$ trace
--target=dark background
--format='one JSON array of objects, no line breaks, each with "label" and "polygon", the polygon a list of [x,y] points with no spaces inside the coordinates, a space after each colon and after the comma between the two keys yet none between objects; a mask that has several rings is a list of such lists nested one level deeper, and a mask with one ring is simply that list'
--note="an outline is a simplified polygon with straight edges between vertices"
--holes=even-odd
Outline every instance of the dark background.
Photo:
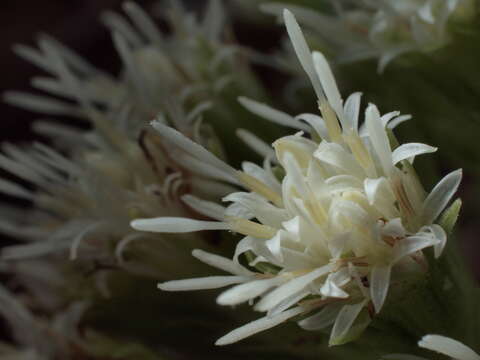
[{"label": "dark background", "polygon": [[[14,44],[19,44],[35,45],[37,33],[46,33],[54,37],[75,50],[100,68],[109,69],[114,73],[119,68],[119,60],[114,51],[109,33],[100,22],[100,13],[108,9],[121,11],[122,0],[3,0],[0,6],[0,20],[3,28],[0,34],[0,68],[2,73],[0,85],[0,93],[10,90],[28,90],[31,77],[41,73],[36,67],[16,56],[11,49]],[[19,141],[32,139],[30,124],[38,115],[7,105],[2,101],[0,105],[0,140],[5,141]],[[136,1],[146,7],[153,2],[151,0]]]}]

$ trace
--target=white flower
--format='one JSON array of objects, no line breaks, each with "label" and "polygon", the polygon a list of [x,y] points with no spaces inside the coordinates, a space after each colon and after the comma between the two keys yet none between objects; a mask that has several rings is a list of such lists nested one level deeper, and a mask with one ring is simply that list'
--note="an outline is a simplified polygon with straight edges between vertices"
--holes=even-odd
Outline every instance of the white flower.
[{"label": "white flower", "polygon": [[[169,141],[179,146],[197,160],[206,164],[226,182],[241,184],[247,191],[230,193],[224,200],[231,203],[217,222],[175,218],[140,219],[132,222],[134,229],[157,232],[178,233],[206,230],[230,230],[246,236],[238,243],[233,260],[196,250],[193,256],[231,275],[172,281],[158,285],[162,290],[177,291],[217,288],[237,284],[217,297],[217,303],[224,305],[235,305],[260,298],[253,308],[258,311],[267,313],[265,317],[235,330],[217,341],[219,345],[228,344],[277,325],[298,315],[311,315],[298,324],[307,329],[318,329],[333,325],[330,344],[340,344],[349,340],[352,326],[365,327],[373,314],[381,311],[391,285],[400,273],[424,273],[426,265],[421,250],[430,247],[434,248],[436,257],[440,256],[446,241],[446,233],[435,221],[457,189],[461,178],[461,170],[450,173],[426,196],[411,164],[417,155],[434,152],[435,148],[423,144],[411,143],[392,148],[387,131],[404,119],[396,111],[382,116],[372,103],[366,109],[365,124],[359,128],[360,94],[356,92],[343,102],[329,66],[321,53],[311,53],[292,14],[287,9],[284,14],[288,32],[299,59],[311,81],[318,98],[322,115],[304,114],[294,117],[251,100],[239,99],[245,107],[258,115],[301,131],[274,141],[275,159],[267,152],[263,168],[245,161],[242,171],[237,172],[201,147],[190,142],[179,133],[157,122],[152,125]],[[250,265],[263,270],[253,271],[240,264],[240,254],[255,254]],[[285,174],[281,180],[271,163]],[[258,144],[257,149],[265,149],[264,144]]]},{"label": "white flower", "polygon": [[472,349],[458,341],[444,336],[438,335],[426,335],[419,341],[418,345],[423,348],[427,349],[443,354],[452,358],[456,360],[480,360],[480,355],[474,352]]},{"label": "white flower", "polygon": [[[440,335],[426,335],[418,342],[418,346],[447,356],[454,360],[480,360],[480,355],[464,344],[458,341],[448,337]],[[425,360],[425,358],[407,354],[390,354],[382,357],[383,359],[394,360]]]},{"label": "white flower", "polygon": [[334,10],[338,12],[338,17],[333,17],[305,7],[273,2],[262,5],[262,9],[266,12],[280,16],[281,10],[285,7],[290,8],[299,18],[301,23],[313,32],[313,36],[330,43],[338,55],[340,61],[349,62],[375,57],[379,58],[379,71],[383,70],[388,63],[401,54],[414,51],[425,52],[431,51],[444,46],[450,41],[451,35],[448,26],[454,21],[468,22],[475,16],[475,1],[471,0],[371,0],[369,1],[340,1],[335,3]]},{"label": "white flower", "polygon": [[[1,209],[0,230],[28,243],[2,248],[2,260],[21,260],[69,250],[71,259],[89,259],[149,275],[168,277],[179,272],[171,258],[190,263],[190,255],[183,245],[175,250],[165,236],[153,236],[132,230],[128,223],[135,217],[172,216],[192,216],[199,201],[194,195],[213,200],[217,200],[233,189],[216,180],[217,175],[195,161],[179,148],[166,148],[157,134],[145,125],[155,116],[174,127],[191,139],[221,154],[222,150],[210,126],[202,122],[202,115],[212,107],[212,102],[235,75],[245,80],[244,68],[235,66],[237,62],[232,56],[236,48],[222,42],[224,14],[220,2],[211,0],[203,21],[198,20],[174,2],[167,10],[172,27],[171,36],[164,36],[148,15],[136,3],[126,2],[124,8],[128,18],[109,12],[104,17],[104,21],[111,30],[114,42],[124,66],[118,79],[96,68],[49,36],[41,36],[38,49],[17,45],[15,51],[48,73],[50,77],[38,77],[32,80],[35,87],[52,95],[48,97],[12,92],[5,95],[7,101],[45,114],[75,117],[91,122],[91,132],[51,122],[36,123],[36,129],[47,135],[62,148],[62,152],[41,144],[25,147],[4,144],[0,157],[0,168],[30,185],[26,186],[0,178],[0,193],[32,202],[35,210],[26,212],[7,205]],[[132,264],[125,260],[124,252],[133,243],[152,244],[156,245],[147,247],[151,258],[157,257],[162,269],[154,269],[146,264]],[[170,252],[170,262],[164,259],[167,246]],[[208,69],[200,70],[202,64],[209,64]],[[205,45],[211,50],[206,58]]]}]

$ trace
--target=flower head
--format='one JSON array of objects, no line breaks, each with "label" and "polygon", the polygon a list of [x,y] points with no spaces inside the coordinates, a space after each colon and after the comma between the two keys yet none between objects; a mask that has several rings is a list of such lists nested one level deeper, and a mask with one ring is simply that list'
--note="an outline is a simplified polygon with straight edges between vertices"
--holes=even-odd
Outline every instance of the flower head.
[{"label": "flower head", "polygon": [[[444,46],[451,40],[451,32],[449,26],[456,22],[468,22],[475,16],[475,2],[471,0],[408,0],[398,1],[394,0],[352,1],[337,1],[333,7],[338,14],[336,18],[305,7],[287,5],[280,3],[269,3],[262,5],[262,9],[267,12],[279,15],[284,7],[291,8],[299,18],[301,23],[313,32],[314,36],[330,44],[341,62],[349,62],[372,58],[379,58],[379,71],[383,70],[390,61],[402,54],[413,51],[428,52]],[[333,32],[337,36],[330,36]]]},{"label": "flower head", "polygon": [[[242,171],[235,171],[204,149],[188,142],[172,129],[158,123],[153,124],[167,141],[182,142],[186,151],[199,160],[212,166],[225,181],[242,185],[247,191],[231,193],[223,199],[231,204],[215,217],[219,222],[174,218],[138,219],[131,224],[138,230],[165,232],[187,232],[205,230],[230,230],[245,236],[237,245],[233,260],[196,250],[193,256],[232,275],[173,281],[158,285],[163,290],[177,291],[216,288],[237,284],[217,297],[220,305],[235,305],[260,298],[253,307],[258,311],[268,313],[265,317],[237,329],[216,342],[220,345],[229,344],[298,316],[304,317],[298,324],[306,329],[320,329],[332,326],[330,344],[341,344],[354,338],[367,326],[373,316],[381,311],[391,287],[401,280],[424,273],[427,265],[421,250],[432,247],[436,258],[440,256],[446,242],[446,232],[435,222],[459,186],[461,170],[454,171],[441,180],[430,193],[426,194],[411,164],[416,156],[437,151],[426,144],[410,143],[397,146],[391,132],[394,127],[408,118],[396,112],[381,115],[375,105],[370,104],[365,111],[365,123],[360,126],[360,93],[355,93],[343,101],[328,63],[320,52],[311,53],[294,16],[287,9],[284,13],[287,30],[299,60],[308,76],[317,95],[321,116],[306,113],[295,117],[243,97],[239,100],[246,108],[262,117],[299,130],[296,134],[280,138],[274,142],[272,151],[257,139],[253,141],[266,157],[263,168],[245,161]],[[248,255],[250,269],[241,263],[241,254]],[[206,203],[199,207],[208,213],[209,207]]]},{"label": "flower head", "polygon": [[[203,121],[202,115],[213,106],[213,101],[223,102],[221,94],[231,86],[240,88],[249,86],[248,65],[231,56],[239,49],[224,40],[225,14],[219,1],[213,0],[209,3],[204,19],[200,21],[174,1],[166,9],[172,34],[165,36],[146,12],[133,2],[125,2],[124,7],[127,17],[107,12],[102,18],[112,32],[113,41],[123,64],[121,75],[117,78],[93,66],[72,51],[48,36],[40,36],[39,49],[20,45],[15,48],[17,53],[46,71],[51,76],[32,79],[33,86],[50,94],[46,96],[9,92],[5,95],[7,101],[45,114],[60,115],[88,121],[93,129],[86,131],[53,122],[37,122],[36,129],[50,137],[62,151],[39,144],[22,147],[5,144],[0,159],[0,168],[32,186],[25,186],[6,180],[0,180],[0,193],[33,202],[35,210],[26,212],[7,207],[3,211],[0,230],[28,242],[3,249],[3,259],[18,260],[69,250],[71,259],[88,259],[146,274],[158,276],[159,271],[139,262],[132,264],[125,260],[124,251],[133,243],[155,242],[155,246],[136,247],[145,261],[145,255],[162,269],[165,277],[176,273],[174,262],[164,260],[165,238],[132,231],[128,224],[134,217],[173,216],[200,216],[194,212],[200,197],[215,201],[233,190],[216,180],[217,175],[195,161],[179,147],[167,148],[158,135],[146,125],[154,116],[223,158],[223,150],[211,126]],[[186,265],[191,258],[182,245],[178,250],[169,246],[170,258],[183,258]]]}]

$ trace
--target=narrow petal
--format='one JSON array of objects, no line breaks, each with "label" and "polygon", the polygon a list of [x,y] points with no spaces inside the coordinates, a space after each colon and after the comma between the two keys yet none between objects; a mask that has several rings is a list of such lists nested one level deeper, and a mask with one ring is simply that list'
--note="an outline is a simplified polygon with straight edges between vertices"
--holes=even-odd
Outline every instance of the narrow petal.
[{"label": "narrow petal", "polygon": [[291,318],[296,316],[304,312],[304,309],[300,307],[296,307],[281,313],[275,316],[262,318],[249,323],[241,327],[234,330],[216,341],[215,345],[226,345],[234,343],[253,335],[257,333],[262,331],[267,330],[280,324]]},{"label": "narrow petal", "polygon": [[275,158],[275,153],[271,145],[272,144],[268,144],[249,131],[242,129],[238,129],[236,132],[237,136],[248,146],[263,158],[268,158],[266,157]]},{"label": "narrow petal", "polygon": [[413,117],[410,115],[404,115],[396,117],[387,124],[387,128],[392,129],[392,130],[402,123],[411,119]]},{"label": "narrow petal", "polygon": [[131,226],[135,229],[141,231],[168,233],[186,233],[205,230],[229,230],[230,228],[228,224],[223,222],[203,221],[195,220],[187,218],[173,217],[158,217],[160,218],[144,219],[138,219],[131,222]]},{"label": "narrow petal", "polygon": [[343,105],[343,101],[340,94],[335,78],[329,65],[326,59],[322,53],[316,51],[312,54],[315,69],[319,77],[326,96],[330,104],[335,111],[338,117],[341,122],[344,129],[349,128],[347,129],[352,129],[352,123],[346,121],[351,120],[344,116]]},{"label": "narrow petal", "polygon": [[315,69],[310,49],[298,24],[293,14],[286,8],[283,13],[284,19],[288,34],[297,56],[304,70],[310,79],[318,99],[324,99],[324,96],[320,80]]},{"label": "narrow petal", "polygon": [[191,279],[178,280],[170,281],[158,284],[158,289],[165,291],[180,291],[203,290],[214,289],[224,287],[229,285],[242,283],[249,280],[249,277],[241,276],[211,276],[207,277]]},{"label": "narrow petal", "polygon": [[325,306],[321,311],[314,315],[306,318],[297,323],[299,326],[306,330],[320,330],[329,326],[333,324],[341,309],[342,309],[342,305],[338,304],[330,304]]},{"label": "narrow petal", "polygon": [[222,222],[225,218],[225,213],[226,209],[222,206],[214,202],[204,200],[192,195],[188,194],[183,196],[182,197],[182,201],[186,203],[189,206],[200,214],[205,215],[211,218]]},{"label": "narrow petal", "polygon": [[383,125],[381,122],[380,115],[375,105],[370,104],[366,111],[366,128],[373,147],[380,161],[386,175],[390,174],[393,167],[392,160],[390,143]]},{"label": "narrow petal", "polygon": [[309,290],[303,290],[299,292],[290,296],[270,310],[267,314],[268,317],[276,316],[276,315],[281,313],[285,311],[292,306],[295,305],[304,298],[311,294]]},{"label": "narrow petal", "polygon": [[395,149],[392,155],[393,164],[395,165],[399,162],[406,159],[413,158],[418,155],[436,152],[437,148],[425,144],[419,143],[407,143],[402,145]]},{"label": "narrow petal", "polygon": [[281,111],[272,108],[265,104],[249,99],[245,97],[239,97],[238,100],[246,109],[255,114],[274,123],[304,131],[310,131],[309,127],[299,121],[295,120],[295,118]]},{"label": "narrow petal", "polygon": [[426,335],[420,340],[418,344],[420,347],[428,349],[448,356],[454,359],[463,360],[480,360],[480,356],[471,349],[465,345],[453,339],[444,336],[438,335]]},{"label": "narrow petal", "polygon": [[326,140],[328,141],[329,139],[328,131],[325,122],[320,116],[314,114],[304,113],[306,114],[301,114],[296,116],[295,119],[300,120],[302,120],[308,123],[317,133],[320,137],[321,139]]},{"label": "narrow petal", "polygon": [[34,195],[33,194],[33,193],[21,186],[15,183],[1,179],[0,180],[0,192],[4,194],[24,199],[31,200]]},{"label": "narrow petal", "polygon": [[339,312],[333,327],[331,334],[329,344],[333,345],[341,343],[342,339],[348,332],[352,326],[354,322],[362,310],[366,303],[366,301],[357,304],[351,305],[345,305]]},{"label": "narrow petal", "polygon": [[283,285],[279,287],[267,295],[255,306],[255,310],[260,311],[267,311],[269,310],[289,296],[301,290],[313,281],[322,276],[327,274],[331,269],[331,265],[326,265],[304,275],[297,277]]},{"label": "narrow petal", "polygon": [[[192,141],[176,130],[165,125],[158,121],[153,121],[152,126],[167,140],[194,157],[209,164],[221,169],[227,173],[231,174],[232,179],[236,179],[236,171],[231,167],[200,145]],[[232,180],[232,182],[237,183],[237,181]]]},{"label": "narrow petal", "polygon": [[217,303],[221,305],[237,305],[261,295],[271,288],[279,283],[280,279],[276,278],[272,278],[270,279],[264,279],[251,281],[247,283],[236,286],[222,293],[217,299]]},{"label": "narrow petal", "polygon": [[388,292],[390,282],[391,270],[391,266],[374,266],[371,273],[370,286],[370,292],[375,311],[378,314],[383,306]]},{"label": "narrow petal", "polygon": [[1,252],[1,260],[17,260],[36,257],[56,252],[60,252],[66,249],[70,246],[70,243],[66,242],[43,241],[29,244],[21,245],[16,245],[4,247]]},{"label": "narrow petal", "polygon": [[348,97],[345,102],[344,108],[345,116],[351,124],[354,132],[358,132],[359,115],[360,109],[360,105],[362,93],[358,92],[355,92]]},{"label": "narrow petal", "polygon": [[192,250],[192,255],[196,258],[205,263],[211,266],[236,275],[246,276],[250,276],[255,274],[241,265],[227,258],[198,249]]},{"label": "narrow petal", "polygon": [[433,223],[449,202],[459,187],[462,176],[462,170],[460,169],[448,174],[438,183],[426,198],[423,207],[423,213],[424,223],[429,224]]},{"label": "narrow petal", "polygon": [[428,247],[437,245],[441,242],[437,239],[431,236],[414,235],[404,239],[397,241],[394,247],[393,252],[393,263],[395,263],[404,257],[414,254],[416,252]]},{"label": "narrow petal", "polygon": [[422,228],[421,230],[422,232],[426,231],[427,232],[436,239],[438,240],[438,245],[437,243],[434,247],[434,254],[435,258],[439,258],[441,255],[446,245],[447,239],[447,235],[445,231],[440,225],[434,224],[433,225],[427,226]]}]

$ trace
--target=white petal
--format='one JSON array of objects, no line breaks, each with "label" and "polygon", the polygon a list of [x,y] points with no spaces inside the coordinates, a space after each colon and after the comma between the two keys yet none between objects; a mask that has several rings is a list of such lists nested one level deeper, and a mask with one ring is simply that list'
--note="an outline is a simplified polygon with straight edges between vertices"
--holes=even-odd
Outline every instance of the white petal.
[{"label": "white petal", "polygon": [[362,310],[366,303],[366,301],[357,304],[351,305],[345,305],[340,311],[337,317],[332,330],[330,338],[330,344],[334,344],[348,333],[354,322]]},{"label": "white petal", "polygon": [[229,230],[229,224],[223,222],[201,221],[187,218],[173,217],[158,217],[160,218],[144,219],[138,219],[131,222],[131,226],[135,229],[141,231],[168,233],[186,233],[205,230]]},{"label": "white petal", "polygon": [[374,178],[376,179],[366,178],[364,181],[364,188],[365,194],[368,200],[370,205],[373,205],[377,196],[377,195],[381,189],[381,187],[388,186],[388,181],[383,177],[379,178]]},{"label": "white petal", "polygon": [[300,28],[293,14],[286,8],[283,13],[284,19],[288,34],[297,56],[304,70],[307,74],[314,88],[318,99],[323,99],[324,97],[322,87],[313,63],[311,52]]},{"label": "white petal", "polygon": [[293,128],[305,131],[310,131],[309,127],[299,121],[295,120],[295,118],[281,111],[272,108],[265,104],[254,101],[245,97],[239,97],[238,100],[243,106],[251,112],[257,115],[274,123]]},{"label": "white petal", "polygon": [[395,165],[399,162],[403,160],[411,158],[423,154],[437,152],[437,148],[425,144],[419,143],[406,143],[408,144],[403,144],[397,148],[393,151],[392,156],[393,164]]},{"label": "white petal", "polygon": [[438,335],[426,335],[420,340],[418,344],[419,346],[448,356],[454,359],[463,360],[480,360],[480,356],[471,349],[465,345],[453,339],[444,336]]},{"label": "white petal", "polygon": [[199,249],[192,250],[192,255],[196,258],[205,263],[209,265],[230,273],[237,275],[248,276],[253,275],[253,273],[241,265],[227,258],[214,254],[209,253]]},{"label": "white petal", "polygon": [[322,117],[319,116],[314,114],[305,113],[296,116],[295,119],[300,120],[302,120],[308,123],[317,133],[320,137],[321,139],[326,140],[328,141],[329,139],[328,131],[324,121]]},{"label": "white petal", "polygon": [[323,54],[315,50],[312,55],[315,69],[319,77],[326,96],[330,104],[335,111],[343,126],[345,130],[346,128],[351,129],[353,125],[349,122],[345,122],[351,119],[344,117],[343,106],[343,101],[337,86],[335,78],[329,65]]},{"label": "white petal", "polygon": [[421,19],[430,24],[434,24],[435,22],[435,18],[433,14],[432,3],[432,1],[426,1],[423,6],[421,6],[417,12],[417,13],[420,18]]},{"label": "white petal", "polygon": [[199,213],[207,216],[213,219],[221,221],[225,220],[225,213],[226,209],[222,206],[214,202],[204,200],[192,195],[188,194],[181,197],[183,202],[184,202],[193,209]]},{"label": "white petal", "polygon": [[310,291],[308,290],[304,290],[292,295],[281,302],[273,308],[267,313],[267,316],[270,317],[274,316],[283,312],[287,309],[296,304],[304,298],[309,295],[310,295]]},{"label": "white petal", "polygon": [[327,279],[327,280],[324,285],[320,288],[320,292],[323,296],[331,298],[342,298],[344,299],[349,297],[349,294],[339,287],[336,283],[332,281]]},{"label": "white petal", "polygon": [[297,277],[283,285],[274,290],[267,295],[255,306],[255,310],[260,311],[268,311],[286,298],[297,292],[301,290],[315,280],[320,277],[328,273],[331,269],[331,265],[326,265],[304,275]]},{"label": "white petal", "polygon": [[439,244],[439,240],[436,239],[431,236],[414,235],[407,238],[402,239],[396,242],[393,251],[393,263],[395,263],[401,259],[425,248]]},{"label": "white petal", "polygon": [[394,218],[386,223],[383,227],[382,230],[382,234],[388,236],[399,238],[401,238],[405,236],[406,232],[405,228],[403,227],[402,220],[401,218]]},{"label": "white petal", "polygon": [[271,145],[265,142],[249,131],[242,129],[238,129],[236,132],[237,136],[248,146],[263,158],[269,157],[274,159],[275,153]]},{"label": "white petal", "polygon": [[134,1],[129,1],[125,3],[124,2],[123,7],[135,24],[138,29],[146,36],[151,43],[156,44],[161,44],[163,39],[162,35],[158,28],[150,16],[138,5]]},{"label": "white petal", "polygon": [[323,163],[333,166],[338,169],[339,173],[351,175],[360,178],[364,178],[364,172],[360,165],[356,161],[353,156],[349,153],[340,145],[336,143],[330,143],[323,141],[318,147],[318,149],[314,153],[314,157],[321,161]]},{"label": "white petal", "polygon": [[83,113],[76,107],[49,97],[33,95],[27,93],[12,91],[4,93],[3,100],[8,103],[25,109],[50,115],[63,115],[83,118]]},{"label": "white petal", "polygon": [[358,92],[355,92],[348,97],[345,102],[344,108],[345,116],[352,125],[353,131],[358,132],[359,115],[360,109],[360,105],[362,93]]},{"label": "white petal", "polygon": [[400,115],[400,112],[398,111],[393,111],[388,113],[387,113],[381,116],[381,121],[384,127],[386,127],[391,120],[395,117]]},{"label": "white petal", "polygon": [[342,308],[342,305],[338,304],[330,304],[325,306],[321,311],[314,315],[304,319],[297,323],[299,326],[306,330],[319,330],[327,327],[333,324],[339,312]]},{"label": "white petal", "polygon": [[215,345],[226,345],[234,343],[257,333],[271,328],[278,325],[283,322],[304,312],[304,309],[300,307],[295,308],[291,309],[272,317],[265,317],[254,321],[234,330],[216,341]]},{"label": "white petal", "polygon": [[219,295],[217,299],[217,303],[221,305],[236,305],[244,302],[254,298],[263,294],[272,287],[277,285],[282,279],[276,278],[272,278],[270,279],[265,279],[250,281],[250,282],[235,286]]},{"label": "white petal", "polygon": [[447,235],[445,231],[440,225],[434,224],[433,225],[427,226],[421,229],[421,231],[425,231],[426,230],[430,232],[431,232],[432,236],[439,241],[434,247],[434,254],[435,258],[439,258],[441,255],[446,245],[447,239]]},{"label": "white petal", "polygon": [[15,183],[1,179],[0,180],[0,192],[7,195],[18,197],[24,199],[31,200],[34,195],[30,191]]},{"label": "white petal", "polygon": [[218,168],[231,175],[233,183],[239,183],[236,179],[236,171],[231,167],[221,160],[219,159],[199,144],[195,143],[174,129],[162,124],[160,121],[152,121],[152,126],[163,136],[165,140],[171,142],[192,156],[213,166]]},{"label": "white petal", "polygon": [[433,223],[446,206],[458,188],[462,177],[462,170],[460,169],[448,174],[438,183],[430,193],[425,200],[423,208],[423,213],[424,223],[429,224]]},{"label": "white petal", "polygon": [[387,128],[392,129],[392,130],[402,123],[411,119],[413,117],[410,115],[401,115],[403,116],[399,116],[394,119],[387,124]]},{"label": "white petal", "polygon": [[158,289],[165,291],[180,291],[201,290],[214,289],[223,287],[234,284],[242,283],[249,280],[249,277],[241,276],[209,276],[209,277],[190,279],[178,280],[170,281],[158,284]]},{"label": "white petal", "polygon": [[375,105],[371,104],[370,103],[366,111],[366,128],[373,147],[380,161],[386,175],[389,175],[393,167],[391,153],[391,149],[388,137],[384,127],[381,121],[379,112]]},{"label": "white petal", "polygon": [[374,266],[371,272],[370,287],[370,291],[371,297],[375,310],[378,315],[385,301],[388,291],[390,282],[391,270],[391,266]]}]

